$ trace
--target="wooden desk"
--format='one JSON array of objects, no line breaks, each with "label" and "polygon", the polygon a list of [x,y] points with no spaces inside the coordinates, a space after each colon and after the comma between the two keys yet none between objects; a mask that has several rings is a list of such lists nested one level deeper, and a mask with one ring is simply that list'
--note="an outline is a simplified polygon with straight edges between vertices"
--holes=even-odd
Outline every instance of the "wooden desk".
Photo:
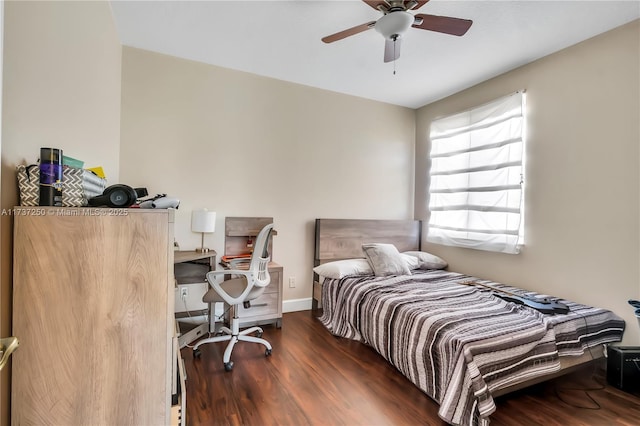
[{"label": "wooden desk", "polygon": [[[200,324],[189,324],[175,320],[177,338],[174,348],[175,355],[178,360],[177,365],[177,371],[174,371],[174,377],[179,377],[180,385],[180,393],[175,386],[172,390],[176,399],[172,401],[178,409],[172,410],[172,424],[178,418],[181,426],[185,426],[186,412],[186,378],[183,361],[180,353],[180,349],[208,333],[211,325],[207,322]],[[206,273],[211,270],[215,270],[217,253],[214,249],[206,252],[192,251],[174,251],[174,270],[175,286],[179,288],[190,284],[195,286],[206,282]],[[210,319],[212,312],[209,307],[208,313]],[[207,284],[204,289],[209,289]]]},{"label": "wooden desk", "polygon": [[[175,284],[177,288],[189,285],[203,284],[207,282],[206,273],[216,269],[216,261],[217,253],[214,249],[207,252],[187,251],[175,251],[174,256]],[[179,348],[182,348],[212,330],[210,323],[205,323],[194,325],[179,322],[180,333],[178,338]],[[209,319],[213,313],[211,307],[207,307]],[[207,284],[204,291],[206,292],[208,288]],[[180,294],[176,295],[179,299]],[[186,313],[189,317],[189,312]]]},{"label": "wooden desk", "polygon": [[[264,293],[259,297],[251,301],[251,307],[247,309],[240,304],[237,311],[240,322],[240,327],[246,327],[255,325],[274,324],[277,328],[281,328],[282,324],[282,305],[283,283],[283,267],[275,262],[270,262],[268,270],[269,270],[271,280],[269,285],[265,289]],[[224,320],[229,324],[228,309]],[[239,267],[239,269],[248,268],[248,263]],[[225,280],[231,277],[225,274]],[[225,310],[227,306],[225,303]]]},{"label": "wooden desk", "polygon": [[209,259],[209,263],[211,267],[211,271],[215,269],[215,260],[218,253],[214,250],[210,250],[206,252],[198,252],[194,250],[190,251],[174,251],[174,264],[188,262],[196,261],[198,260]]},{"label": "wooden desk", "polygon": [[[237,311],[241,327],[273,323],[280,329],[282,322],[283,267],[273,261],[269,265],[269,272],[271,276],[270,284],[265,289],[264,293],[258,298],[251,301],[251,308],[247,309],[240,305]],[[242,255],[248,253],[252,250],[249,245],[249,241],[254,243],[260,231],[267,225],[273,223],[273,217],[225,217],[225,255],[230,256]],[[268,251],[273,259],[273,239],[268,242]],[[229,317],[227,312],[224,319],[229,323]],[[276,230],[272,230],[271,236],[277,235]],[[229,275],[224,278],[229,279]],[[225,308],[229,306],[225,304]]]}]

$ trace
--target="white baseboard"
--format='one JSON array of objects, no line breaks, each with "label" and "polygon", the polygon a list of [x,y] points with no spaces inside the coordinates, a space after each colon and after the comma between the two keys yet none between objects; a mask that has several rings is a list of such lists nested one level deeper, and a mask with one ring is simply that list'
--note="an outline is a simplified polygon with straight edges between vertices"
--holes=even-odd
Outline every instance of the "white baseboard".
[{"label": "white baseboard", "polygon": [[310,310],[312,309],[312,298],[311,297],[307,298],[301,299],[283,300],[283,313]]}]

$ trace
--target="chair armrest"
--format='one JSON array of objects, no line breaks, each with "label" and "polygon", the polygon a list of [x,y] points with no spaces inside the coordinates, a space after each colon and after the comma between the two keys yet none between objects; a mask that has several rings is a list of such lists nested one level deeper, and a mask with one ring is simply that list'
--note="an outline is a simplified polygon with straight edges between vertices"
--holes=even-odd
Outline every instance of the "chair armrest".
[{"label": "chair armrest", "polygon": [[[217,271],[209,271],[206,275],[207,280],[212,288],[230,305],[236,305],[243,302],[250,291],[253,287],[252,272],[248,270],[225,270]],[[230,296],[215,279],[215,276],[220,275],[227,275],[225,274],[241,275],[246,277],[247,281],[247,286],[237,298]]]}]

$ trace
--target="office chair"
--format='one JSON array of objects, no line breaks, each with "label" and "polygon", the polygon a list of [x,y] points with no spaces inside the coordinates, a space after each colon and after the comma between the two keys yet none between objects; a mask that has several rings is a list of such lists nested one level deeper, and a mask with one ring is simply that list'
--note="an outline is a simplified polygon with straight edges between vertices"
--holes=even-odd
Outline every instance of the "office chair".
[{"label": "office chair", "polygon": [[[268,266],[270,259],[268,248],[269,239],[273,228],[273,224],[268,224],[258,234],[248,269],[244,270],[237,269],[239,262],[231,262],[231,270],[209,271],[206,276],[211,288],[203,297],[203,302],[210,304],[217,302],[225,302],[230,305],[231,313],[230,328],[223,327],[219,330],[224,335],[211,337],[200,341],[193,347],[194,357],[198,357],[202,354],[198,348],[205,344],[214,342],[229,341],[224,353],[223,362],[226,371],[232,371],[233,363],[230,359],[233,348],[238,341],[245,341],[259,343],[266,347],[265,356],[271,355],[272,348],[269,342],[261,338],[263,331],[260,327],[253,327],[239,331],[239,319],[237,315],[238,305],[243,303],[246,308],[250,305],[250,301],[255,299],[261,295],[270,281]],[[221,283],[215,280],[215,276],[231,274],[232,278]],[[248,335],[257,332],[257,337]]]}]

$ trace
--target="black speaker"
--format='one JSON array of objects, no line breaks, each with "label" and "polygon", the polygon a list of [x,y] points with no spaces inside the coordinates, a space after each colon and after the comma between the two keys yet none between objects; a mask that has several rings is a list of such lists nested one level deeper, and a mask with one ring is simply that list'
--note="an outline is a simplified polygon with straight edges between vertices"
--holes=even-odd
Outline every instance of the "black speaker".
[{"label": "black speaker", "polygon": [[124,208],[129,207],[137,201],[137,191],[130,187],[130,186],[119,184],[109,186],[105,189],[102,195],[92,198],[88,200],[89,205],[94,206],[105,206],[119,208]]},{"label": "black speaker", "polygon": [[631,392],[640,390],[640,347],[620,347],[610,346],[607,350],[607,382],[611,385],[624,391]]}]

